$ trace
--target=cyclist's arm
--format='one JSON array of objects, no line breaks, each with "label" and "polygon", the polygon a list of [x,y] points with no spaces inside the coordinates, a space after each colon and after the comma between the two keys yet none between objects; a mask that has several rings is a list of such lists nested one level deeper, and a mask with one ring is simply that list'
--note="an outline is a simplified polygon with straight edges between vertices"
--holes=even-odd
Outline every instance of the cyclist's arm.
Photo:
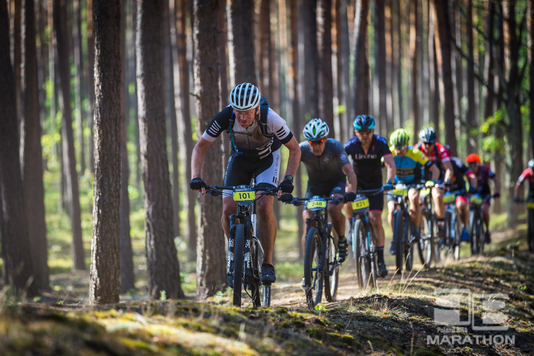
[{"label": "cyclist's arm", "polygon": [[198,177],[200,178],[205,155],[207,149],[213,142],[208,141],[201,137],[196,144],[194,148],[192,153],[191,164],[191,180]]},{"label": "cyclist's arm", "polygon": [[387,168],[387,181],[392,181],[392,183],[395,179],[396,172],[396,168],[392,153],[391,155],[387,155],[383,156],[384,162]]},{"label": "cyclist's arm", "polygon": [[475,176],[470,170],[466,176],[468,179],[469,184],[471,189],[478,189],[477,185],[477,181]]},{"label": "cyclist's arm", "polygon": [[440,173],[439,169],[436,164],[432,164],[430,167],[430,170],[432,174],[432,180],[436,183],[440,175]]},{"label": "cyclist's arm", "polygon": [[342,167],[342,168],[347,178],[348,182],[348,186],[347,188],[348,192],[356,192],[357,182],[357,178],[355,173],[350,163],[346,164]]},{"label": "cyclist's arm", "polygon": [[453,176],[453,168],[452,164],[450,160],[446,161],[442,161],[442,163],[446,171],[445,172],[444,180],[452,180]]},{"label": "cyclist's arm", "polygon": [[289,150],[289,154],[287,166],[286,170],[285,175],[290,175],[295,176],[300,160],[301,156],[301,152],[299,144],[294,136],[293,136],[290,141],[284,144]]},{"label": "cyclist's arm", "polygon": [[514,187],[514,197],[517,197],[518,195],[518,190],[522,182],[521,183],[518,179],[518,181],[516,181],[516,183]]}]

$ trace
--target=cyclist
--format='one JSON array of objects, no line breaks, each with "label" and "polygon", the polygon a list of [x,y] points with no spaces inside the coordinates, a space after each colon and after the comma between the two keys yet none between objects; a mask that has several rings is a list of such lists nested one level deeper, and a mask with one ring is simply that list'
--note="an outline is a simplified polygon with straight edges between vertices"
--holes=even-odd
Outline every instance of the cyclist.
[{"label": "cyclist", "polygon": [[[353,125],[355,136],[344,145],[346,153],[352,158],[354,170],[358,180],[358,187],[363,190],[369,190],[382,188],[382,157],[387,168],[387,183],[384,187],[384,190],[391,190],[393,181],[396,173],[395,164],[386,139],[383,137],[374,133],[375,129],[375,121],[372,116],[360,115],[353,120]],[[383,193],[367,195],[369,202],[369,214],[370,222],[373,227],[378,261],[378,272],[381,277],[387,276],[387,269],[384,259],[384,255],[385,235],[381,217],[384,204]],[[350,220],[353,210],[351,204],[346,204],[345,209]]]},{"label": "cyclist", "polygon": [[[403,128],[395,130],[390,137],[391,149],[396,169],[396,173],[395,182],[407,184],[415,183],[421,180],[423,168],[427,169],[432,173],[431,180],[426,182],[427,187],[432,187],[439,177],[439,170],[434,163],[427,158],[419,149],[408,145],[410,138],[407,132]],[[419,191],[415,189],[411,188],[408,193],[410,208],[409,215],[416,235],[418,234],[420,223],[421,211],[420,206]],[[388,224],[392,227],[393,214],[395,207],[395,198],[391,194],[388,198]],[[390,250],[391,255],[395,255],[395,245],[396,241],[392,239],[392,244]]]},{"label": "cyclist", "polygon": [[[191,166],[192,170],[190,186],[192,190],[199,190],[205,195],[205,184],[201,178],[201,171],[205,155],[207,149],[223,131],[227,130],[231,140],[232,154],[227,165],[224,180],[226,186],[248,185],[254,176],[258,187],[277,187],[280,164],[280,148],[283,143],[289,150],[289,156],[284,179],[279,186],[283,194],[290,194],[293,189],[293,177],[298,167],[301,155],[298,143],[282,118],[268,106],[266,99],[262,97],[259,90],[253,85],[249,83],[238,84],[230,93],[230,105],[214,116],[211,122],[193,149]],[[257,202],[259,221],[259,237],[264,249],[264,263],[262,267],[262,282],[269,283],[274,283],[276,279],[272,258],[277,229],[277,223],[273,211],[273,196],[263,196]],[[221,223],[226,236],[228,237],[230,224],[229,217],[237,211],[237,205],[232,196],[231,191],[223,191],[223,209]],[[231,286],[234,282],[229,280]]]},{"label": "cyclist", "polygon": [[[308,174],[308,185],[306,195],[308,199],[316,195],[325,196],[343,197],[343,202],[352,201],[356,198],[355,191],[357,182],[355,174],[342,144],[338,141],[328,137],[329,131],[328,125],[318,117],[307,123],[302,131],[306,140],[300,143],[301,161],[306,167]],[[341,211],[343,204],[328,204],[328,213],[331,219],[333,227],[339,236],[338,242],[339,262],[343,262],[346,258],[347,252],[347,241],[344,235],[345,227],[345,219]],[[306,209],[302,212],[304,220],[314,217],[312,213]],[[302,237],[302,245],[304,250],[306,238],[306,232]],[[348,178],[347,192],[345,192],[346,178]]]},{"label": "cyclist", "polygon": [[[438,167],[440,174],[437,183],[443,183],[443,185],[446,189],[450,189],[453,175],[453,168],[450,159],[451,157],[443,145],[437,142],[435,130],[431,127],[420,129],[419,136],[420,141],[414,146],[418,149],[431,161]],[[436,217],[436,222],[438,229],[438,235],[443,238],[444,232],[444,226],[445,208],[443,200],[444,192],[442,188],[434,187],[432,190],[432,196],[434,204],[434,209]],[[424,175],[424,179],[430,179],[431,173],[425,170]]]},{"label": "cyclist", "polygon": [[459,194],[456,199],[455,204],[458,210],[460,219],[462,223],[462,231],[460,237],[462,241],[468,241],[469,236],[466,228],[468,224],[468,201],[465,177],[469,169],[460,158],[453,156],[448,145],[443,145],[451,158],[450,161],[453,168],[453,176],[451,180],[451,185],[450,190],[455,191],[463,191],[464,193]]},{"label": "cyclist", "polygon": [[491,193],[489,183],[489,179],[494,180],[496,193],[492,196],[496,198],[500,197],[500,181],[496,175],[490,169],[487,165],[482,165],[480,157],[474,153],[467,156],[466,159],[470,170],[466,174],[469,180],[471,192],[476,191],[482,196],[483,202],[481,206],[483,221],[486,227],[485,243],[491,243],[491,235],[489,229],[489,212]]},{"label": "cyclist", "polygon": [[[528,181],[529,187],[527,198],[527,202],[534,202],[534,158],[528,161],[527,167],[520,176],[517,181],[514,187],[514,201],[518,202],[520,199],[518,195],[518,191],[520,186],[524,181]],[[531,234],[531,222],[528,223],[529,229],[528,233]],[[530,252],[534,252],[531,245],[529,243],[529,248]]]}]

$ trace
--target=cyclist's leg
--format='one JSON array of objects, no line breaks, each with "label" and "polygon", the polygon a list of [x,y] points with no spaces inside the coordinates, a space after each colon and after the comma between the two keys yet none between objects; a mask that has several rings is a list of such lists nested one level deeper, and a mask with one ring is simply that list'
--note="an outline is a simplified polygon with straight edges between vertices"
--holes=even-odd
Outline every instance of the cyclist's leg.
[{"label": "cyclist's leg", "polygon": [[226,238],[228,239],[230,228],[230,216],[231,214],[235,214],[237,210],[237,204],[230,195],[229,197],[227,197],[223,198],[223,213],[221,219],[221,224],[223,228]]},{"label": "cyclist's leg", "polygon": [[420,226],[421,208],[420,209],[419,198],[419,191],[415,189],[411,188],[409,191],[408,195],[410,203],[410,209],[409,213],[411,220],[412,224],[417,227]]},{"label": "cyclist's leg", "polygon": [[[327,208],[332,222],[333,227],[336,231],[339,237],[344,237],[345,229],[345,219],[343,215],[342,210],[343,204],[339,204],[335,205],[336,204],[329,203]],[[342,198],[344,193],[345,185],[345,181],[341,182],[330,191],[330,195],[337,198]]]},{"label": "cyclist's leg", "polygon": [[438,188],[434,187],[433,189],[432,187],[432,196],[434,204],[434,208],[435,214],[437,219],[444,219],[445,215],[445,206],[443,200],[444,191],[442,188]]},{"label": "cyclist's leg", "polygon": [[463,225],[466,226],[468,225],[468,200],[465,196],[461,195],[463,196],[458,196],[456,199],[456,203],[455,203],[458,210],[460,216],[459,217]]},{"label": "cyclist's leg", "polygon": [[489,214],[490,202],[488,201],[484,201],[481,206],[481,209],[483,222],[486,228],[486,231],[489,231]]},{"label": "cyclist's leg", "polygon": [[[395,203],[394,198],[390,195],[388,195],[387,201],[388,211],[388,223],[392,230],[393,230],[392,222],[394,210],[395,210]],[[390,253],[393,254],[395,253],[395,242],[393,239],[393,235],[390,249]]]},{"label": "cyclist's leg", "polygon": [[[252,177],[252,173],[249,168],[251,164],[248,164],[242,159],[232,156],[229,160],[225,171],[224,184],[226,186],[235,186],[243,184],[249,184]],[[231,214],[235,214],[237,210],[237,205],[233,199],[231,190],[223,190],[223,210],[221,220],[222,227],[227,238],[229,234],[230,224],[229,218]]]}]

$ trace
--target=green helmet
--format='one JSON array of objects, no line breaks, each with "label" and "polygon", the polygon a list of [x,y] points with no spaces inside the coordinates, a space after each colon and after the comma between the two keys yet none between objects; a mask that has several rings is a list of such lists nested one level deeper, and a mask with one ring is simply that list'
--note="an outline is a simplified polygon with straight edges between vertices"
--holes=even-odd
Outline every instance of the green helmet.
[{"label": "green helmet", "polygon": [[394,148],[401,150],[407,147],[409,143],[410,137],[407,132],[403,129],[398,129],[393,132],[392,133],[390,137],[390,143],[392,144]]}]

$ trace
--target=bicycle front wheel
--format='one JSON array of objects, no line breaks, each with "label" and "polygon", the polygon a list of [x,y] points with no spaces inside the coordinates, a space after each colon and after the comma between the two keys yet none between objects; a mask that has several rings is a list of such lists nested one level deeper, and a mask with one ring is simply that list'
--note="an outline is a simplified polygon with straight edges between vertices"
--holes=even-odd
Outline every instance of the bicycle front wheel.
[{"label": "bicycle front wheel", "polygon": [[402,211],[398,210],[394,212],[393,219],[393,238],[395,242],[395,257],[396,263],[397,273],[402,273],[403,269],[404,241],[403,237],[404,233],[404,220]]},{"label": "bicycle front wheel", "polygon": [[368,287],[371,276],[371,267],[369,255],[368,251],[366,247],[366,242],[367,232],[364,224],[363,224],[361,219],[357,219],[355,222],[354,231],[355,241],[352,242],[356,244],[356,266],[358,277],[359,287],[361,290],[365,290]]},{"label": "bicycle front wheel", "polygon": [[418,253],[420,258],[421,264],[425,267],[430,267],[432,259],[432,236],[431,223],[427,220],[431,219],[428,215],[424,214],[421,217],[420,236],[418,236],[417,245]]},{"label": "bicycle front wheel", "polygon": [[[325,269],[324,278],[324,287],[326,300],[329,302],[333,302],[336,298],[339,278],[339,265],[336,258],[336,253],[337,251],[334,237],[331,232],[328,236],[326,243]],[[330,222],[328,225],[327,231],[332,232],[332,226]]]},{"label": "bicycle front wheel", "polygon": [[478,242],[479,244],[477,233],[477,227],[478,215],[476,211],[474,210],[470,210],[469,215],[469,232],[471,243],[471,250],[472,256],[474,256],[478,254]]},{"label": "bicycle front wheel", "polygon": [[243,281],[244,271],[244,257],[245,235],[245,224],[237,224],[235,231],[235,239],[234,262],[234,280],[233,301],[233,305],[239,307],[241,306],[242,292]]},{"label": "bicycle front wheel", "polygon": [[316,227],[311,227],[308,232],[306,238],[304,262],[304,287],[306,295],[306,300],[309,308],[313,310],[315,306],[321,302],[323,285],[323,272],[321,269],[320,253],[322,244],[320,233]]}]

